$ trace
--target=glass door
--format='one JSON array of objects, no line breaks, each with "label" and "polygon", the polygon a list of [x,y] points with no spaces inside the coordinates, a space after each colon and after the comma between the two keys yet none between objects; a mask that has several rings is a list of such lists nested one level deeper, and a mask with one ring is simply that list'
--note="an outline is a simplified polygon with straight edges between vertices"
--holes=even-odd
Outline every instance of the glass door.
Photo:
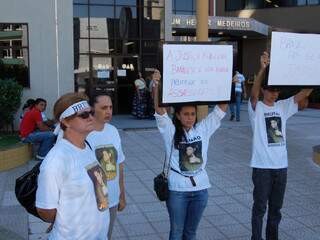
[{"label": "glass door", "polygon": [[133,96],[135,91],[134,82],[137,78],[138,74],[138,57],[134,57],[130,56],[126,57],[122,56],[121,57],[117,57],[115,62],[117,89],[117,114],[130,114],[131,112]]},{"label": "glass door", "polygon": [[114,114],[127,114],[131,113],[131,109],[134,92],[135,90],[134,85],[134,81],[137,77],[138,73],[138,57],[128,56],[129,57],[117,56],[104,55],[98,54],[100,55],[91,55],[91,71],[92,79],[89,93],[87,94],[91,95],[97,91],[102,91],[106,92],[112,96],[114,109]]}]

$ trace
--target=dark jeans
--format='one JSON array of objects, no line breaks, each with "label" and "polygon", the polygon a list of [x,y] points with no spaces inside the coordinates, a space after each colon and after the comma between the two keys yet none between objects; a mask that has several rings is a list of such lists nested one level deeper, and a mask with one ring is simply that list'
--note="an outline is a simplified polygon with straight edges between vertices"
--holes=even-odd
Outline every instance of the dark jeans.
[{"label": "dark jeans", "polygon": [[263,169],[253,168],[252,177],[253,182],[254,186],[253,195],[253,199],[254,201],[252,211],[252,220],[251,218],[252,226],[252,240],[262,240],[262,234],[263,218],[266,211],[266,207],[268,203],[268,213],[266,231],[266,240],[278,240],[278,231],[279,225],[281,218],[281,214],[280,209],[282,208],[286,185],[287,179],[287,168],[281,169]]},{"label": "dark jeans", "polygon": [[55,142],[55,135],[50,131],[36,131],[31,133],[25,138],[21,140],[24,141],[22,142],[36,144],[40,144],[40,146],[38,152],[38,157],[44,158],[53,146]]},{"label": "dark jeans", "polygon": [[236,92],[236,102],[234,103],[230,103],[229,105],[230,113],[233,117],[235,115],[235,111],[234,109],[236,104],[236,120],[240,121],[240,113],[241,103],[241,99],[242,93],[240,92]]}]

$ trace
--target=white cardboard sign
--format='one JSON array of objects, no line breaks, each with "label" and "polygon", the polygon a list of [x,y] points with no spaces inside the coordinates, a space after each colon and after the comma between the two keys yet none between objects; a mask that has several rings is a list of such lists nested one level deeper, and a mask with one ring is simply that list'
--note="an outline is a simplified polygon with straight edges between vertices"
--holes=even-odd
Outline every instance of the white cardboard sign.
[{"label": "white cardboard sign", "polygon": [[283,86],[316,86],[320,85],[320,34],[314,34],[289,33],[283,32],[272,32],[271,51],[268,85]]},{"label": "white cardboard sign", "polygon": [[165,44],[163,47],[163,89],[162,102],[166,104],[172,103],[195,102],[205,102],[228,101],[230,100],[233,60],[233,50],[231,45],[182,44]]}]

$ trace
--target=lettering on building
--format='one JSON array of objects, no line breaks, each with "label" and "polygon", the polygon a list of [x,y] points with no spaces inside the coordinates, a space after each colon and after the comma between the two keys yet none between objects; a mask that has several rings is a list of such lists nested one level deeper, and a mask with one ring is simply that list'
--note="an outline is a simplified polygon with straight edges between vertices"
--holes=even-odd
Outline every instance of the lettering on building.
[{"label": "lettering on building", "polygon": [[241,21],[231,20],[218,20],[217,22],[217,26],[220,27],[237,28],[250,28],[250,23],[249,21],[245,21],[239,20]]}]

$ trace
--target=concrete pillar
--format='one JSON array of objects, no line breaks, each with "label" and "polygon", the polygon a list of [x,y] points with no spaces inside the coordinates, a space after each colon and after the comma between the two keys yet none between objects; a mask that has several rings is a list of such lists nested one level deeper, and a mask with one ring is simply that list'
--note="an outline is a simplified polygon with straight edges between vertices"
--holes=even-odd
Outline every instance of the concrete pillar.
[{"label": "concrete pillar", "polygon": [[[197,3],[196,14],[197,25],[196,26],[196,37],[197,41],[205,42],[208,41],[208,19],[209,5],[208,0],[197,0],[196,3]],[[204,105],[200,106],[198,106],[197,112],[197,116],[198,120],[200,120],[207,116],[208,112],[208,106]]]},{"label": "concrete pillar", "polygon": [[172,0],[165,0],[165,41],[172,41]]}]

